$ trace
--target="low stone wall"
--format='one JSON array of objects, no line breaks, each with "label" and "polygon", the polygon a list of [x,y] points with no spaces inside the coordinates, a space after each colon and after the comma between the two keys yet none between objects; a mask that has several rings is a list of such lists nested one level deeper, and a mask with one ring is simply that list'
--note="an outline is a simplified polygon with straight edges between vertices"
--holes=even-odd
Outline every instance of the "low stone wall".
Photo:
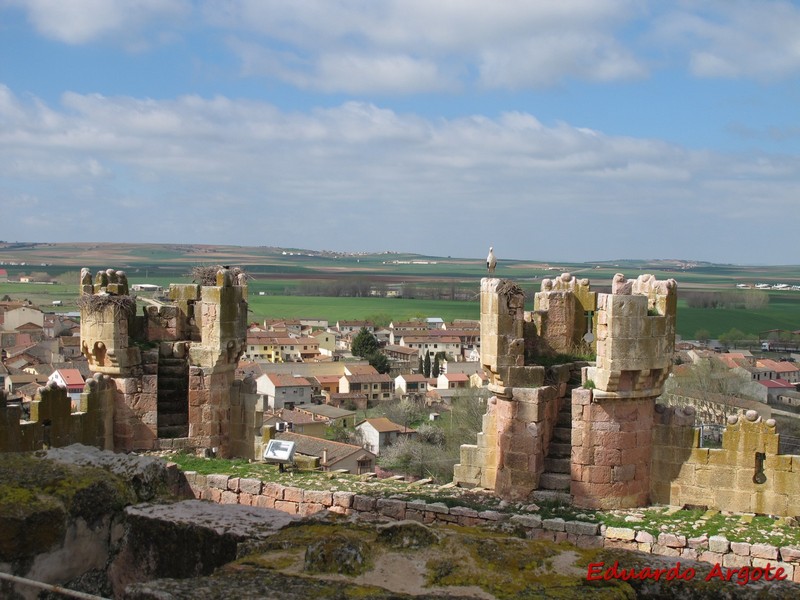
[{"label": "low stone wall", "polygon": [[[756,411],[751,410],[744,415],[731,415],[722,436],[722,448],[698,448],[698,431],[688,423],[655,424],[654,433],[653,480],[650,500],[655,503],[682,506],[687,505],[701,505],[718,510],[786,516],[796,516],[796,500],[800,492],[800,456],[779,454],[779,437],[774,419],[763,421]],[[688,408],[681,410],[693,419],[693,411]]]},{"label": "low stone wall", "polygon": [[232,477],[225,475],[203,475],[186,471],[186,493],[196,498],[224,504],[237,504],[276,509],[293,515],[308,516],[324,511],[366,519],[412,520],[426,524],[447,524],[469,527],[504,523],[511,527],[523,530],[528,538],[570,543],[580,548],[613,548],[717,564],[723,568],[738,569],[742,567],[765,568],[769,563],[774,569],[783,568],[788,580],[800,583],[800,546],[774,546],[730,541],[721,536],[690,538],[665,532],[655,536],[645,531],[634,528],[608,527],[600,524],[582,521],[566,521],[561,518],[542,519],[538,514],[512,514],[489,510],[481,511],[466,507],[449,507],[442,502],[428,503],[422,500],[405,501],[400,499],[382,498],[343,491],[338,492],[310,490],[273,483],[265,483],[257,479]]},{"label": "low stone wall", "polygon": [[87,381],[78,403],[78,412],[71,412],[72,401],[65,388],[52,382],[38,389],[31,404],[29,421],[21,421],[21,407],[7,404],[6,393],[0,389],[0,452],[18,452],[33,451],[51,447],[61,447],[76,443],[81,443],[107,449],[113,448],[113,406],[116,389],[111,378],[97,374]]}]

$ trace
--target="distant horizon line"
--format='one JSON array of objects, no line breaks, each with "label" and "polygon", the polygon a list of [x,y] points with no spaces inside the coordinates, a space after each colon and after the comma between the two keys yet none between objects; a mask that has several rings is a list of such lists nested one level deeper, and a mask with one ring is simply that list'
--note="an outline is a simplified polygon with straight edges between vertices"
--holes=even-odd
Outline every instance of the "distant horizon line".
[{"label": "distant horizon line", "polygon": [[[483,257],[456,256],[448,255],[422,254],[415,252],[399,250],[339,250],[304,248],[285,246],[242,244],[196,242],[134,242],[112,241],[63,241],[59,242],[37,241],[16,241],[0,240],[0,251],[13,250],[15,246],[103,245],[127,246],[200,247],[217,247],[267,249],[284,252],[309,252],[322,255],[327,254],[353,256],[405,255],[444,260],[469,260],[484,261]],[[595,260],[547,260],[531,258],[515,258],[498,256],[498,261],[533,262],[556,266],[560,263],[566,265],[595,265],[614,266],[608,263],[676,263],[718,266],[747,267],[800,267],[800,263],[723,263],[700,259],[666,258],[622,258]]]}]

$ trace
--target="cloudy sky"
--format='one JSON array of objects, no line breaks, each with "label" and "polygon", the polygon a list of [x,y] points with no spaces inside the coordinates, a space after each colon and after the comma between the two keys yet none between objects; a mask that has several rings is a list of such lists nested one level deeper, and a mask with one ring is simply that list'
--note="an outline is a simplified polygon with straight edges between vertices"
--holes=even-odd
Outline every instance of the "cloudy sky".
[{"label": "cloudy sky", "polygon": [[491,243],[499,257],[563,261],[669,258],[750,264],[797,264],[800,189],[800,2],[762,0],[676,1],[611,0],[0,0],[0,239],[11,241],[120,241],[262,245],[352,251],[409,251],[443,256],[482,257]]}]

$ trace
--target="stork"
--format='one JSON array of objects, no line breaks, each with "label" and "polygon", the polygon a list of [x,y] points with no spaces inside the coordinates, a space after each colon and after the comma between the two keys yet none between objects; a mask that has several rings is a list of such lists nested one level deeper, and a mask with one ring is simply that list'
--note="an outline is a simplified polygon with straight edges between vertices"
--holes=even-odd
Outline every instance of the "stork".
[{"label": "stork", "polygon": [[489,252],[487,258],[487,269],[489,273],[494,273],[495,269],[497,263],[496,258],[493,252],[493,247],[489,247]]}]

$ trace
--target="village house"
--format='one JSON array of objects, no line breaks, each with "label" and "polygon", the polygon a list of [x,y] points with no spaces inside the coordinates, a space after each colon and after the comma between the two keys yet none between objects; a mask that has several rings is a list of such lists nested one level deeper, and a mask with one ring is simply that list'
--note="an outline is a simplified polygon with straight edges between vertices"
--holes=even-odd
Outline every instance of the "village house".
[{"label": "village house", "polygon": [[365,395],[371,400],[385,400],[391,398],[394,392],[394,382],[388,374],[376,374],[352,375],[343,375],[339,381],[339,389],[341,393],[360,393]]},{"label": "village house", "polygon": [[367,329],[370,333],[374,333],[374,326],[372,322],[359,320],[344,320],[342,321],[337,321],[336,329],[340,334],[349,335],[357,334],[361,328]]},{"label": "village house", "polygon": [[310,336],[317,340],[319,353],[326,356],[333,356],[335,352],[336,348],[337,335],[333,332],[324,330],[319,330],[312,333]]},{"label": "village house", "polygon": [[321,393],[330,395],[339,393],[339,386],[340,376],[334,375],[318,375],[313,377],[318,383]]},{"label": "village house", "polygon": [[296,407],[297,411],[310,415],[317,420],[324,423],[328,426],[335,427],[355,427],[356,412],[355,411],[324,404],[322,405],[308,404],[310,405],[301,405]]},{"label": "village house", "polygon": [[422,374],[400,374],[395,379],[395,394],[401,397],[409,395],[426,394],[428,387],[428,379]]},{"label": "village house", "polygon": [[264,410],[268,407],[273,410],[294,407],[298,405],[310,403],[312,399],[312,387],[308,380],[302,377],[296,377],[286,374],[268,373],[256,379],[257,392],[265,397]]},{"label": "village house", "polygon": [[264,414],[264,425],[267,427],[275,427],[276,431],[289,431],[300,434],[307,435],[314,437],[324,438],[327,427],[327,423],[322,420],[316,419],[313,414],[306,412],[293,409],[288,409],[284,408],[276,411]]},{"label": "village house", "polygon": [[757,367],[767,369],[775,373],[778,379],[782,379],[791,383],[800,383],[800,369],[793,363],[786,361],[776,361],[769,359],[759,359],[755,362]]},{"label": "village house", "polygon": [[405,335],[399,339],[399,345],[418,350],[418,356],[424,358],[426,354],[430,356],[432,361],[436,354],[441,352],[452,357],[461,356],[461,343],[459,338],[447,335],[443,336],[433,335]]},{"label": "village house", "polygon": [[374,472],[376,455],[361,447],[290,432],[276,433],[275,439],[294,442],[296,453],[318,459],[320,468],[325,471],[343,470],[357,475]]},{"label": "village house", "polygon": [[269,331],[258,331],[248,330],[245,357],[251,360],[262,360],[275,363],[280,362],[302,362],[314,360],[319,354],[319,341],[312,337],[292,337],[285,333]]},{"label": "village house", "polygon": [[407,363],[415,369],[419,356],[419,351],[416,349],[398,345],[389,344],[382,349],[383,353],[389,358],[396,361]]},{"label": "village house", "polygon": [[368,407],[368,398],[366,394],[358,393],[334,393],[332,394],[326,395],[326,404],[328,404],[335,407],[359,410],[366,410]]},{"label": "village house", "polygon": [[2,327],[6,331],[13,331],[28,332],[29,329],[33,329],[39,332],[43,332],[44,320],[44,313],[37,308],[28,306],[20,306],[5,311]]},{"label": "village house", "polygon": [[48,382],[54,382],[62,387],[66,387],[69,397],[73,400],[78,400],[84,388],[85,381],[80,371],[76,369],[57,369],[52,372],[48,378]]},{"label": "village house", "polygon": [[356,425],[356,430],[361,433],[364,448],[379,456],[382,450],[396,442],[400,437],[412,435],[417,432],[402,425],[397,424],[384,417],[366,419]]},{"label": "village house", "polygon": [[464,373],[443,373],[438,376],[436,388],[439,389],[445,389],[468,388],[470,383],[469,376]]}]

